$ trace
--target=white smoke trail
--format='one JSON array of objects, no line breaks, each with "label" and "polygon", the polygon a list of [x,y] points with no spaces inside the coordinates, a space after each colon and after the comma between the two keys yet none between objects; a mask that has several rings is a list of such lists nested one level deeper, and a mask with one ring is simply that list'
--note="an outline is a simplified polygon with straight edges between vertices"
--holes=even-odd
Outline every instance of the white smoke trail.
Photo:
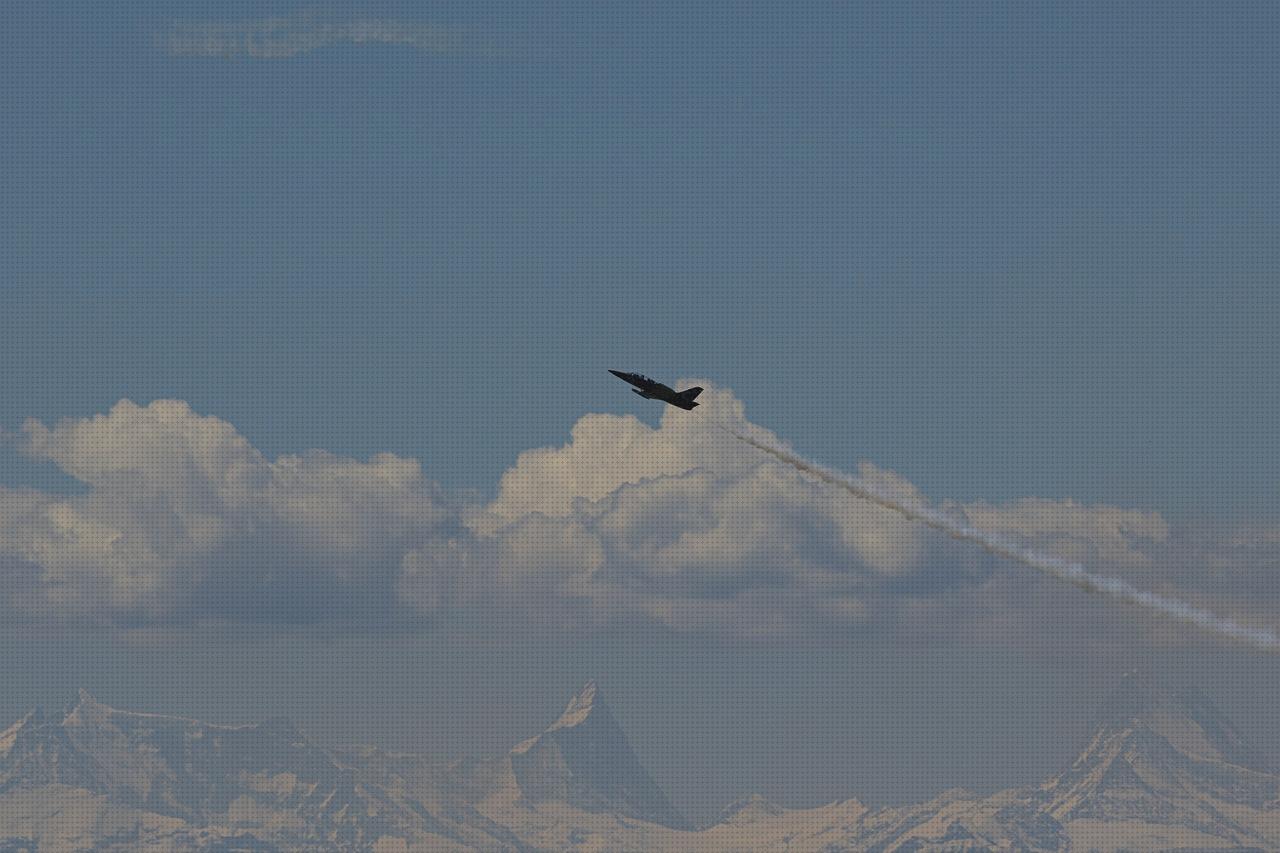
[{"label": "white smoke trail", "polygon": [[1177,599],[1138,589],[1125,580],[1091,573],[1078,563],[1023,547],[999,535],[981,530],[929,506],[898,498],[848,475],[807,460],[783,448],[739,433],[728,427],[716,425],[736,438],[782,461],[866,500],[920,522],[953,538],[974,543],[989,551],[1085,589],[1141,606],[1156,612],[1191,624],[1226,638],[1246,643],[1264,651],[1280,652],[1280,635],[1268,630],[1249,627]]}]

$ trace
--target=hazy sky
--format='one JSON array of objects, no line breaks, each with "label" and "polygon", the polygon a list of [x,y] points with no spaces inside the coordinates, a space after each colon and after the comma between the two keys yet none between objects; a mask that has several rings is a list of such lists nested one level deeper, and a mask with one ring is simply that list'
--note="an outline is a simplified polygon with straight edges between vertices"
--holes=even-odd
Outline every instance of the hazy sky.
[{"label": "hazy sky", "polygon": [[[285,713],[333,743],[353,737],[438,752],[505,748],[553,718],[572,690],[591,675],[674,798],[699,816],[752,789],[800,804],[856,794],[871,802],[1039,778],[1070,752],[1088,714],[1119,671],[1140,664],[1202,680],[1260,741],[1280,739],[1262,709],[1280,700],[1277,658],[1206,640],[904,526],[713,441],[695,419],[725,412],[845,471],[868,459],[885,481],[1106,571],[1272,628],[1280,611],[1280,344],[1279,22],[1273,3],[892,3],[369,3],[317,7],[248,3],[31,4],[0,31],[0,430],[0,596],[24,626],[2,634],[0,723],[36,702],[59,705],[85,683],[110,702],[233,720]],[[664,416],[605,372],[608,367],[705,381],[708,405]],[[740,756],[743,734],[771,757]]]}]

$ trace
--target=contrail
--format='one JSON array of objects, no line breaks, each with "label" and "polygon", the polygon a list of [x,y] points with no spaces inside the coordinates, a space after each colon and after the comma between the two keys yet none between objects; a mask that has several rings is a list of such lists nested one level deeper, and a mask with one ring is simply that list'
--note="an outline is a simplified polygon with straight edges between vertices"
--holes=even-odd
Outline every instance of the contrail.
[{"label": "contrail", "polygon": [[1280,635],[1268,630],[1252,628],[1174,598],[1139,589],[1122,579],[1093,574],[1078,563],[1023,547],[999,535],[981,530],[929,506],[898,498],[848,475],[805,459],[783,448],[739,433],[723,425],[716,425],[734,437],[804,472],[811,474],[856,496],[924,524],[953,538],[977,544],[989,552],[1015,561],[1090,591],[1103,594],[1191,624],[1226,638],[1246,643],[1264,651],[1280,653]]}]

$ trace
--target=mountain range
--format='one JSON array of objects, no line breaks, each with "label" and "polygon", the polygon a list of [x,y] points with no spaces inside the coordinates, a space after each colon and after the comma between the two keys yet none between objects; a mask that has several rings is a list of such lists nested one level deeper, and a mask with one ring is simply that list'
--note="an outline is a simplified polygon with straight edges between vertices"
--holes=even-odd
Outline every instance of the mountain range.
[{"label": "mountain range", "polygon": [[108,707],[83,690],[76,703],[57,715],[33,710],[0,734],[0,853],[23,851],[519,851],[869,851],[1280,850],[1280,775],[1204,695],[1164,687],[1136,673],[1125,678],[1100,710],[1091,736],[1073,763],[1039,785],[980,796],[957,789],[918,805],[869,809],[854,799],[810,809],[788,809],[755,794],[730,805],[709,826],[691,826],[648,773],[594,683],[588,683],[549,727],[503,754],[441,765],[426,758],[369,748],[322,749],[286,720],[234,727]]}]

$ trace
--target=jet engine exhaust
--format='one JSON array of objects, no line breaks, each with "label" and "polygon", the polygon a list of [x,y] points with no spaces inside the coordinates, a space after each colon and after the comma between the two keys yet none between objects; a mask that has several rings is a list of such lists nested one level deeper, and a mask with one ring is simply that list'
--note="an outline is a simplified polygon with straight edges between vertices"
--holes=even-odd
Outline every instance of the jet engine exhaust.
[{"label": "jet engine exhaust", "polygon": [[739,433],[725,426],[716,425],[735,438],[825,482],[843,489],[858,497],[922,523],[955,539],[975,543],[991,553],[1017,562],[1090,591],[1143,607],[1154,612],[1185,622],[1228,639],[1245,643],[1264,651],[1280,654],[1280,635],[1268,630],[1249,627],[1177,599],[1136,588],[1125,580],[1091,573],[1078,563],[1023,547],[997,534],[985,532],[929,506],[903,500],[883,492],[851,476],[807,460],[785,449]]}]

